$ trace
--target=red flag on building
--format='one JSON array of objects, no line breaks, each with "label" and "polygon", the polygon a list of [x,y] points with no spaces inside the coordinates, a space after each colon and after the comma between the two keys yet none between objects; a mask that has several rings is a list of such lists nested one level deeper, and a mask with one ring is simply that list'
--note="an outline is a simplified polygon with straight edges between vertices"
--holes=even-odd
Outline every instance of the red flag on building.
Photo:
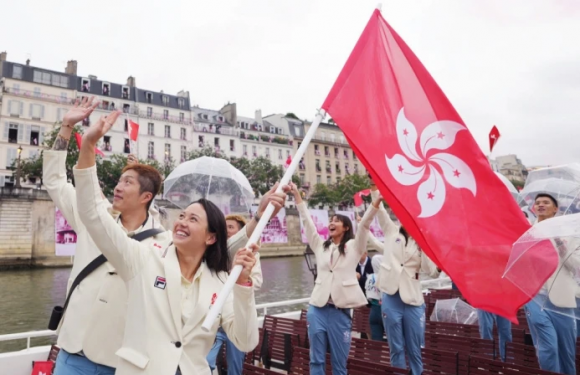
[{"label": "red flag on building", "polygon": [[354,205],[357,207],[361,206],[363,203],[363,201],[362,197],[364,196],[368,196],[370,193],[370,189],[364,189],[366,190],[362,190],[354,194],[353,198],[354,200]]},{"label": "red flag on building", "polygon": [[[386,22],[376,9],[322,107],[328,112],[345,134],[350,145],[368,170],[383,196],[402,224],[425,252],[449,275],[472,305],[517,321],[515,312],[531,298],[509,281],[502,277],[514,242],[529,228],[529,224],[509,192],[496,176],[471,134],[454,108],[429,73],[402,39]],[[543,277],[535,277],[533,288],[538,290],[556,268],[558,260],[551,256],[537,253],[530,260],[536,264],[542,260]]]},{"label": "red flag on building", "polygon": [[292,161],[292,159],[290,155],[289,154],[285,163],[284,168],[288,168],[290,165]]},{"label": "red flag on building", "polygon": [[128,132],[130,140],[135,141],[137,141],[139,130],[139,124],[136,123],[129,119],[128,120]]},{"label": "red flag on building", "polygon": [[498,129],[497,126],[494,125],[489,134],[490,153],[492,152],[494,147],[498,141],[500,137],[500,134]]},{"label": "red flag on building", "polygon": [[[80,150],[82,142],[82,138],[80,134],[79,132],[75,133],[75,138],[77,142],[78,149]],[[94,148],[96,154],[97,154],[104,157],[105,156],[103,152],[97,147]]]}]

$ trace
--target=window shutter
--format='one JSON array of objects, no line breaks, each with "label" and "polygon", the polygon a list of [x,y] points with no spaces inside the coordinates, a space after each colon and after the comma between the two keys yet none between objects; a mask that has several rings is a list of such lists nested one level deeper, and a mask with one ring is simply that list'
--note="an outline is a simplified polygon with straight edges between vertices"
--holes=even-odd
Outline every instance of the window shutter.
[{"label": "window shutter", "polygon": [[9,115],[12,114],[13,114],[13,107],[12,107],[14,102],[11,100],[9,100],[8,103],[8,107]]},{"label": "window shutter", "polygon": [[29,117],[32,118],[33,116],[33,109],[34,105],[32,104],[30,104],[29,109]]},{"label": "window shutter", "polygon": [[44,112],[45,106],[43,105],[39,106],[41,107],[40,116],[41,119],[44,119]]},{"label": "window shutter", "polygon": [[24,104],[23,102],[19,102],[19,106],[20,106],[19,110],[19,114],[22,115],[23,115],[23,110]]},{"label": "window shutter", "polygon": [[8,140],[9,130],[9,123],[7,122],[5,122],[5,125],[3,135],[3,140],[7,141]]},{"label": "window shutter", "polygon": [[25,136],[24,141],[28,144],[30,144],[31,138],[31,126],[28,124],[25,125],[24,138]]},{"label": "window shutter", "polygon": [[42,127],[41,129],[40,127],[39,143],[39,145],[42,145],[44,141],[44,139],[45,127]]},{"label": "window shutter", "polygon": [[5,177],[4,175],[0,175],[0,187],[4,187],[5,185]]},{"label": "window shutter", "polygon": [[18,124],[18,142],[20,143],[24,142],[24,125],[22,124]]}]

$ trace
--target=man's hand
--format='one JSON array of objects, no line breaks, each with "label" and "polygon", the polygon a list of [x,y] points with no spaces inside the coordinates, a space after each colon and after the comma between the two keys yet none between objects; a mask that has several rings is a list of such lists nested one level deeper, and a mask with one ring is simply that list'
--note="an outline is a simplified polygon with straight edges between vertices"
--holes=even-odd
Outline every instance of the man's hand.
[{"label": "man's hand", "polygon": [[257,212],[261,218],[269,203],[273,204],[275,208],[273,214],[269,219],[277,215],[280,210],[284,206],[286,198],[286,193],[290,190],[290,186],[286,185],[282,187],[283,192],[275,193],[280,183],[276,183],[266,194],[264,194],[260,202]]},{"label": "man's hand", "polygon": [[361,274],[357,272],[356,274],[357,278],[357,280],[360,280],[361,276]]},{"label": "man's hand", "polygon": [[91,125],[83,135],[82,142],[83,146],[86,144],[94,147],[101,138],[109,131],[116,121],[121,113],[120,111],[114,111],[107,116],[103,116],[97,121]]},{"label": "man's hand", "polygon": [[127,158],[127,165],[136,164],[138,163],[138,159],[135,155],[131,154],[129,154]]},{"label": "man's hand", "polygon": [[90,115],[98,105],[99,103],[98,101],[94,103],[94,95],[90,99],[85,97],[81,102],[77,99],[74,105],[63,117],[62,126],[72,129],[76,124],[89,117]]}]

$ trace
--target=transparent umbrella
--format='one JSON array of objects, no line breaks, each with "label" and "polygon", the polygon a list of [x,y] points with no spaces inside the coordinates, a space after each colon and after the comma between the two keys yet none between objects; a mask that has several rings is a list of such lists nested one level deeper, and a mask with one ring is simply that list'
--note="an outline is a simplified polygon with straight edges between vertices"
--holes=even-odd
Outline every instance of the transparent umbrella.
[{"label": "transparent umbrella", "polygon": [[538,169],[529,173],[526,183],[520,194],[527,204],[532,208],[533,202],[537,194],[542,193],[548,193],[558,200],[559,206],[559,210],[558,215],[580,213],[580,164],[574,163],[561,166]]},{"label": "transparent umbrella", "polygon": [[244,174],[234,167],[226,160],[205,156],[179,164],[164,181],[164,198],[170,201],[182,209],[186,208],[190,203],[201,198],[206,198],[214,203],[226,214],[235,212],[242,213],[249,213],[254,196],[253,189]]},{"label": "transparent umbrella", "polygon": [[[571,214],[544,220],[532,227],[517,240],[512,249],[504,276],[531,298],[533,302],[539,304],[543,309],[580,319],[580,313],[576,296],[580,296],[580,214]],[[529,285],[543,285],[539,290],[532,289]]]},{"label": "transparent umbrella", "polygon": [[431,321],[465,324],[477,324],[478,321],[476,309],[459,298],[453,298],[455,299],[437,300],[432,314],[430,318]]}]

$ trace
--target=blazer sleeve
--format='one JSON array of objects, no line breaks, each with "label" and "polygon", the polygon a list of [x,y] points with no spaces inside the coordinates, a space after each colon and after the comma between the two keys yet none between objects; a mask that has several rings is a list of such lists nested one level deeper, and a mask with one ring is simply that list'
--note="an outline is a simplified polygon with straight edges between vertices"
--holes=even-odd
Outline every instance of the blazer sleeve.
[{"label": "blazer sleeve", "polygon": [[357,252],[361,255],[366,251],[368,238],[368,235],[370,231],[370,225],[376,214],[378,210],[372,205],[370,205],[357,227],[357,232],[355,236],[354,242],[354,246]]},{"label": "blazer sleeve", "polygon": [[260,259],[260,255],[261,254],[257,253],[255,255],[256,259],[256,263],[252,269],[251,272],[250,277],[252,280],[254,290],[256,291],[261,289],[263,282],[263,278]]},{"label": "blazer sleeve", "polygon": [[[389,238],[394,236],[399,232],[399,228],[391,219],[382,202],[381,202],[378,210],[377,217],[385,238],[389,237]],[[378,198],[379,192],[374,190],[371,194],[372,199],[374,200]]]},{"label": "blazer sleeve", "polygon": [[71,227],[78,232],[79,230],[80,219],[77,213],[77,204],[75,187],[67,181],[66,168],[67,151],[44,150],[43,155],[43,184],[55,205],[60,211]]},{"label": "blazer sleeve", "polygon": [[380,253],[383,254],[384,250],[384,243],[378,240],[369,229],[368,236],[368,244],[372,246],[374,248]]},{"label": "blazer sleeve", "polygon": [[152,252],[148,250],[148,246],[129,238],[108,212],[106,203],[101,197],[101,192],[96,171],[96,166],[84,169],[73,168],[77,191],[77,207],[79,216],[96,245],[125,281],[129,280],[136,276]]},{"label": "blazer sleeve", "polygon": [[221,325],[228,337],[239,350],[246,353],[252,351],[258,345],[259,339],[258,320],[253,287],[245,287],[235,284],[233,292],[233,298],[229,297],[224,306],[222,314]]},{"label": "blazer sleeve", "polygon": [[440,276],[440,272],[437,270],[437,266],[422,250],[421,253],[421,272],[429,275],[429,277],[433,278],[437,278]]},{"label": "blazer sleeve", "polygon": [[317,232],[317,229],[312,219],[308,210],[305,202],[298,204],[297,206],[303,225],[309,245],[313,252],[318,256],[320,254],[316,254],[316,252],[323,248],[323,242],[324,242]]}]

